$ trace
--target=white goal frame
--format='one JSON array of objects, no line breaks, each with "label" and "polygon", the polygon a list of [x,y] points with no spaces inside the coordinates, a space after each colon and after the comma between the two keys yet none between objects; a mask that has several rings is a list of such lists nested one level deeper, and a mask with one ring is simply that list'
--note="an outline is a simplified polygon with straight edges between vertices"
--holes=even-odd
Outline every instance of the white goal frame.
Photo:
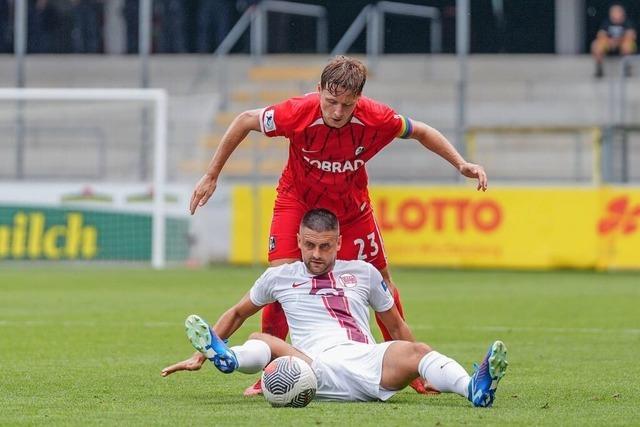
[{"label": "white goal frame", "polygon": [[157,269],[162,269],[166,266],[165,243],[165,203],[164,199],[166,183],[168,100],[167,92],[163,89],[103,89],[81,88],[0,88],[0,100],[10,101],[12,100],[23,101],[35,100],[40,101],[145,101],[151,103],[154,108],[154,134],[153,138],[154,154],[152,227],[152,266]]}]

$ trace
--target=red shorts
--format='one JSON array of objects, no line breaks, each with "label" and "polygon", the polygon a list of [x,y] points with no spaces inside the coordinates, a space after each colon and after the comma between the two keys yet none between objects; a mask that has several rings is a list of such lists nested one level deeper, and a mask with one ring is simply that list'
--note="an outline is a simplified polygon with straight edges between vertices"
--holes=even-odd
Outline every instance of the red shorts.
[{"label": "red shorts", "polygon": [[[342,244],[338,254],[338,259],[345,260],[364,260],[372,264],[379,270],[386,268],[387,261],[381,236],[371,208],[367,207],[363,212],[343,223],[341,218],[338,218],[342,237]],[[278,194],[275,202],[270,232],[268,258],[270,262],[281,259],[301,259],[301,254],[297,244],[297,235],[302,218],[309,209],[292,196]]]}]

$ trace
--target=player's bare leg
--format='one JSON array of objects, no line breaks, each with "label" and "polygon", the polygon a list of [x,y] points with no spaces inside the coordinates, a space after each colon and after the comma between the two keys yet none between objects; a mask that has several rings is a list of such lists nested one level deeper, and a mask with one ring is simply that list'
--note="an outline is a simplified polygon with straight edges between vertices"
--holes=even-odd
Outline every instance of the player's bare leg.
[{"label": "player's bare leg", "polygon": [[[262,315],[262,332],[281,339],[283,342],[288,332],[288,326],[286,322],[286,317],[279,303],[273,303],[263,308]],[[244,390],[244,396],[252,396],[262,394],[261,378],[258,378],[256,382]],[[280,265],[300,261],[296,258],[286,258],[282,259],[274,260],[269,263],[272,268]]]},{"label": "player's bare leg", "polygon": [[[402,318],[405,318],[398,290],[391,277],[388,268],[386,268],[379,270],[383,278],[387,284],[391,293],[392,293],[396,306]],[[417,374],[416,374],[410,384],[410,385],[417,393],[430,395],[439,394],[439,390],[438,390]],[[384,324],[376,317],[376,321],[383,335],[385,341],[389,341],[392,339]]]},{"label": "player's bare leg", "polygon": [[498,383],[505,373],[508,364],[506,358],[506,347],[502,341],[496,340],[490,347],[482,363],[471,377],[458,362],[432,349],[425,343],[402,341],[396,341],[389,346],[384,355],[380,386],[389,390],[399,390],[403,388],[417,375],[429,380],[436,387],[443,392],[455,393],[469,400],[474,406],[487,407],[492,405]]}]

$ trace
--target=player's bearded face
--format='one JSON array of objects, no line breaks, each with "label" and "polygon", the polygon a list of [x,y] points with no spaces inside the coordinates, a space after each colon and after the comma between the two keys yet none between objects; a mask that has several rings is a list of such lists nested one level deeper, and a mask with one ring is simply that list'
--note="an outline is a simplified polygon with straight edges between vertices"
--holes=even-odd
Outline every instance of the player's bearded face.
[{"label": "player's bearded face", "polygon": [[314,275],[322,275],[332,270],[341,244],[341,237],[338,230],[319,232],[314,231],[305,227],[301,227],[298,237],[298,245],[301,251],[302,259],[309,272]]},{"label": "player's bearded face", "polygon": [[320,104],[324,121],[327,126],[337,128],[343,127],[345,125],[350,121],[359,96],[347,91],[338,91],[335,95],[326,89],[322,89],[318,87],[320,94]]}]

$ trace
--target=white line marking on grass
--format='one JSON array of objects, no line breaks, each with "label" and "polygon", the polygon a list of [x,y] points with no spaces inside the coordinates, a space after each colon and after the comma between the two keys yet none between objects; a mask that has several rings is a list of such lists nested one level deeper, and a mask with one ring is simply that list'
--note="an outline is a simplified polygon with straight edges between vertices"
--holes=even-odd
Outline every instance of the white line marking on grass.
[{"label": "white line marking on grass", "polygon": [[180,322],[129,322],[119,321],[115,322],[111,321],[61,321],[39,320],[0,320],[0,327],[21,325],[28,326],[45,326],[49,325],[53,326],[74,327],[96,327],[108,325],[111,326],[115,325],[120,326],[132,326],[136,325],[148,328],[180,327]]},{"label": "white line marking on grass", "polygon": [[[40,320],[0,320],[0,327],[17,326],[42,326],[85,327],[114,326],[142,326],[146,328],[154,328],[181,327],[180,322],[168,322],[164,321],[148,322],[122,321],[62,321]],[[608,334],[614,333],[621,334],[640,334],[640,329],[632,328],[578,328],[556,327],[521,327],[499,326],[472,326],[464,329],[472,331],[499,332],[530,332],[565,333]],[[425,326],[414,326],[410,329],[417,330],[446,330],[455,328]],[[454,330],[460,330],[459,327]]]},{"label": "white line marking on grass", "polygon": [[[472,326],[464,329],[475,331],[502,332],[538,332],[561,333],[570,333],[605,334],[613,333],[626,334],[640,334],[640,329],[630,328],[572,328],[550,327],[520,327],[498,326]],[[454,329],[452,328],[448,328],[425,326],[412,326],[411,329],[418,330],[433,330]],[[455,328],[456,330],[460,330],[460,328]]]}]

